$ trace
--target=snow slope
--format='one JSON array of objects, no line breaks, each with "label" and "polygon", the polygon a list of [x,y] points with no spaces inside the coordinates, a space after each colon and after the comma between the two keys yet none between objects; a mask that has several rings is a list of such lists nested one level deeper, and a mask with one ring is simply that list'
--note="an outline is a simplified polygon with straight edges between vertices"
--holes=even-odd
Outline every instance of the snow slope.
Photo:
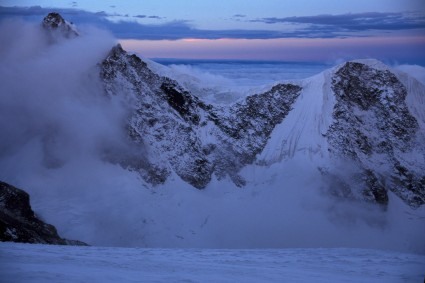
[{"label": "snow slope", "polygon": [[2,283],[18,283],[53,282],[57,283],[74,282],[266,282],[409,282],[422,282],[425,275],[425,256],[412,254],[376,250],[354,249],[280,249],[264,250],[260,249],[250,250],[230,249],[232,250],[164,249],[117,248],[55,246],[6,243],[0,243],[0,279]]},{"label": "snow slope", "polygon": [[303,90],[293,107],[293,109],[284,120],[284,121],[275,128],[273,133],[268,141],[266,146],[262,152],[257,158],[261,163],[269,164],[294,158],[295,155],[301,154],[307,156],[311,159],[315,156],[315,162],[324,158],[323,154],[327,154],[327,142],[324,136],[332,121],[332,110],[335,102],[330,88],[331,74],[331,70],[326,71],[300,82]]}]

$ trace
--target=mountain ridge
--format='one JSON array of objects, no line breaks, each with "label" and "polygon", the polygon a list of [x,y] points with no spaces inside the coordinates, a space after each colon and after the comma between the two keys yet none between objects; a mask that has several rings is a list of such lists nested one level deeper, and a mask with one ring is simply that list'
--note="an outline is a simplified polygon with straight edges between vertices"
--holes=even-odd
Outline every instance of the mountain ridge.
[{"label": "mountain ridge", "polygon": [[[220,179],[228,173],[236,185],[242,186],[246,183],[237,173],[246,164],[254,163],[257,155],[263,151],[273,131],[293,109],[293,105],[303,90],[302,86],[290,83],[277,85],[267,92],[247,96],[228,106],[207,104],[192,94],[176,81],[154,74],[142,60],[135,55],[128,55],[119,45],[113,49],[119,51],[119,57],[114,50],[112,57],[118,60],[107,67],[108,72],[101,75],[107,86],[107,92],[111,93],[111,65],[116,80],[118,72],[123,77],[130,76],[124,66],[128,67],[122,60],[132,60],[138,64],[129,64],[136,70],[145,70],[134,77],[131,86],[119,87],[126,90],[133,98],[139,94],[153,94],[142,99],[152,101],[162,96],[164,106],[175,111],[175,117],[179,117],[183,120],[180,126],[186,136],[191,136],[186,145],[176,156],[168,156],[168,160],[180,160],[167,168],[163,168],[162,172],[176,171],[182,179],[199,188],[204,188],[209,182],[213,173]],[[390,128],[394,129],[388,138],[396,145],[385,145],[390,148],[395,146],[405,152],[414,145],[408,144],[418,132],[422,135],[415,117],[410,114],[404,102],[407,93],[403,85],[382,63],[372,60],[358,60],[343,64],[329,72],[332,82],[322,82],[330,85],[330,95],[335,95],[339,86],[336,81],[340,80],[344,72],[348,74],[347,83],[357,80],[362,73],[373,72],[375,76],[364,80],[379,84],[386,104],[384,108],[392,107],[389,113],[401,113],[400,119],[390,118],[391,127],[381,126],[384,131],[382,135]],[[400,165],[400,158],[392,159],[395,170],[389,178],[382,172],[374,173],[376,165],[364,165],[368,162],[367,157],[360,166],[362,172],[353,174],[363,176],[365,188],[359,190],[365,199],[386,205],[388,201],[386,186],[414,206],[422,205],[425,200],[423,192],[424,176],[415,177],[405,166]],[[358,160],[353,156],[360,153],[371,155],[366,135],[361,135],[360,124],[351,129],[354,135],[346,141],[350,143],[343,146],[339,140],[359,117],[349,118],[354,110],[346,109],[338,100],[340,96],[334,96],[335,104],[332,110],[332,124],[321,126],[329,129],[320,133],[328,138],[328,151],[333,151],[333,156],[352,160],[355,164]],[[150,118],[142,117],[150,106],[146,105],[145,110],[139,108],[136,115],[131,118],[130,126],[132,133],[137,133],[147,139],[158,120],[153,113]],[[367,86],[360,89],[352,88],[344,91],[349,96],[348,104],[355,104],[365,111],[369,109],[368,101],[375,99],[373,92],[367,97],[367,89],[375,86]],[[166,131],[158,138],[151,137],[150,145],[154,147],[165,139],[178,136]],[[189,153],[189,157],[184,162],[189,163],[194,160],[188,167],[176,167],[177,163],[181,164],[180,154]],[[168,144],[156,152],[172,152],[172,145]],[[399,93],[400,98],[388,105],[394,91]],[[203,144],[198,137],[200,133],[205,140],[216,140],[212,143]],[[424,150],[420,139],[415,145],[420,147],[419,154],[423,154]],[[348,119],[343,127],[334,121],[340,119]],[[149,84],[156,85],[156,90],[143,90],[141,86],[149,88]],[[278,103],[279,92],[282,97],[287,97],[287,101]],[[288,89],[296,90],[293,95],[288,94]],[[349,98],[354,93],[359,93],[357,98]],[[107,65],[110,55],[101,65]],[[412,131],[411,137],[401,137]],[[290,158],[294,153],[294,148],[288,153]],[[356,75],[349,74],[360,68]],[[137,92],[133,92],[132,87],[138,87]],[[214,160],[214,153],[220,157]],[[353,154],[356,147],[359,153]],[[392,184],[386,185],[390,178]],[[349,116],[341,118],[343,113]],[[405,193],[396,193],[402,189]],[[179,136],[180,141],[186,138]],[[421,163],[413,166],[424,166]],[[380,120],[384,124],[385,117]],[[191,127],[197,128],[192,132]],[[332,172],[333,177],[339,178]],[[275,110],[269,107],[276,106]],[[363,139],[358,141],[357,136]],[[318,151],[322,149],[312,149]]]}]

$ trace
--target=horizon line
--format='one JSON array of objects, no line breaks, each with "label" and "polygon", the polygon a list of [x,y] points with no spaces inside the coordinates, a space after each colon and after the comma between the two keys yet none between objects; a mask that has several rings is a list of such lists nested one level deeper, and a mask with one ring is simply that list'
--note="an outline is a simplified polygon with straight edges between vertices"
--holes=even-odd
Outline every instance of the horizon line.
[{"label": "horizon line", "polygon": [[[425,67],[425,60],[400,60],[382,59],[369,57],[359,58],[343,58],[336,60],[332,61],[326,60],[321,61],[319,60],[307,60],[303,61],[297,60],[283,60],[275,59],[277,60],[257,59],[242,59],[234,58],[236,59],[224,58],[187,58],[165,57],[143,57],[141,58],[145,58],[161,64],[172,64],[174,60],[175,62],[184,61],[195,63],[209,63],[207,62],[216,63],[236,63],[255,64],[259,63],[264,64],[299,64],[322,65],[330,65],[328,66],[339,64],[345,62],[368,59],[372,59],[377,60],[385,64],[390,66],[403,65],[417,65]],[[140,57],[139,54],[135,53],[137,55]]]}]

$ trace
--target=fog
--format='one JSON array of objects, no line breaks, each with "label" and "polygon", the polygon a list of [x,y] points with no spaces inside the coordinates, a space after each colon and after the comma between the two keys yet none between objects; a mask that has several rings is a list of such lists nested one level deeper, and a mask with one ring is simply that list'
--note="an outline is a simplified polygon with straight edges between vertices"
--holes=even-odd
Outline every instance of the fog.
[{"label": "fog", "polygon": [[56,226],[63,237],[81,240],[93,245],[115,246],[233,248],[337,247],[356,247],[390,249],[425,253],[424,207],[413,211],[394,196],[390,194],[390,205],[386,211],[369,204],[345,201],[328,197],[317,168],[307,162],[295,160],[268,166],[249,165],[241,174],[249,181],[245,188],[237,188],[228,180],[213,180],[205,190],[196,190],[174,175],[163,185],[153,188],[144,182],[136,172],[131,172],[107,161],[105,154],[109,149],[130,150],[124,128],[129,108],[118,97],[105,97],[99,77],[97,66],[116,42],[107,32],[88,27],[80,27],[81,36],[51,44],[40,26],[18,21],[3,21],[0,28],[0,179],[30,192],[32,205],[39,217]]},{"label": "fog", "polygon": [[[161,73],[178,81],[193,92],[203,99],[210,102],[227,104],[235,101],[250,94],[265,92],[278,82],[299,80],[307,78],[319,73],[333,66],[328,64],[287,62],[271,61],[270,62],[254,61],[228,60],[195,60],[173,59],[155,59],[155,62],[145,59],[149,63],[150,67]],[[143,58],[143,53],[139,55]]]},{"label": "fog", "polygon": [[425,84],[425,69],[423,66],[415,65],[396,65],[395,68],[404,72],[408,74],[416,79],[423,84]]}]

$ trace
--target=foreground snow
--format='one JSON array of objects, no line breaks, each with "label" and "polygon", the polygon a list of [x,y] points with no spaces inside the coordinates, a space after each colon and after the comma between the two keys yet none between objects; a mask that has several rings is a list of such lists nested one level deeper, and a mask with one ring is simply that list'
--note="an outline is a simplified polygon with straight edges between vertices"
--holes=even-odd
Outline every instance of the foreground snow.
[{"label": "foreground snow", "polygon": [[37,245],[10,243],[0,243],[0,282],[174,282],[312,282],[383,282],[422,282],[425,274],[425,256],[412,254],[376,250],[356,249],[254,249],[250,250],[232,249],[153,249],[131,248],[82,247]]}]

